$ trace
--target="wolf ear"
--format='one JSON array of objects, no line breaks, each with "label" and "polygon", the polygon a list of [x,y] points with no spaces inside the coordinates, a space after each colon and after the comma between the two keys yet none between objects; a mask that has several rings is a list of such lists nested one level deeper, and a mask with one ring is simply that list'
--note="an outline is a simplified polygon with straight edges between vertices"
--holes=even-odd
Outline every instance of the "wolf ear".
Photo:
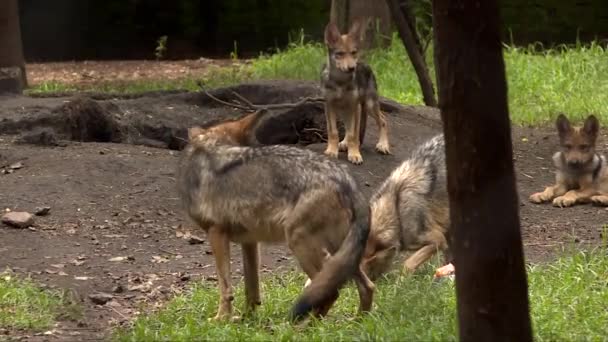
[{"label": "wolf ear", "polygon": [[338,42],[341,36],[341,34],[335,22],[329,22],[325,29],[324,37],[325,41],[326,44],[331,47],[335,46]]},{"label": "wolf ear", "polygon": [[559,136],[562,137],[568,134],[571,130],[572,129],[569,121],[567,117],[562,113],[560,113],[557,118],[556,122],[556,126]]},{"label": "wolf ear", "polygon": [[599,131],[599,123],[596,117],[592,114],[586,118],[586,119],[584,123],[583,130],[587,135],[594,137],[596,137]]},{"label": "wolf ear", "polygon": [[362,38],[362,34],[365,21],[363,18],[356,18],[352,23],[350,28],[348,32],[348,35],[355,38],[355,39],[358,43]]},{"label": "wolf ear", "polygon": [[188,129],[188,139],[191,141],[195,138],[203,133],[205,131],[200,127],[196,126]]}]

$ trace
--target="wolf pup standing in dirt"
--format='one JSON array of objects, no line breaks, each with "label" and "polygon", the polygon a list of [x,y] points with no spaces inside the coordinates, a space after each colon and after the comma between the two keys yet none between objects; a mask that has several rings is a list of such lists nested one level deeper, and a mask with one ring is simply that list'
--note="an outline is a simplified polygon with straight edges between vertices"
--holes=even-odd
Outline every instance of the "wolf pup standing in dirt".
[{"label": "wolf pup standing in dirt", "polygon": [[[389,154],[388,126],[384,115],[380,109],[376,80],[372,70],[367,64],[358,61],[358,47],[360,43],[362,22],[358,20],[353,23],[347,35],[342,35],[335,23],[331,22],[325,28],[325,42],[328,54],[327,61],[323,67],[321,78],[321,84],[325,100],[325,111],[327,123],[328,144],[325,154],[334,158],[338,156],[338,151],[347,151],[348,160],[355,164],[361,164],[363,160],[360,151],[360,147],[364,139],[368,114],[372,115],[379,128],[379,139],[375,149],[380,153]],[[341,116],[345,126],[345,138],[338,143],[337,115]]]},{"label": "wolf pup standing in dirt", "polygon": [[415,252],[404,262],[404,271],[411,272],[434,255],[437,251],[442,250],[446,261],[450,262],[448,229],[450,225],[449,214],[449,203],[447,187],[444,140],[443,135],[437,135],[419,146],[410,157],[394,170],[374,194],[370,200],[371,212],[371,229],[362,263],[363,270],[373,280],[388,270],[398,253],[404,251]]},{"label": "wolf pup standing in dirt", "polygon": [[580,203],[592,202],[597,205],[608,206],[608,173],[606,165],[606,158],[595,151],[596,142],[599,132],[599,123],[595,115],[588,115],[582,127],[573,127],[565,115],[560,114],[555,122],[560,141],[561,150],[553,154],[553,162],[556,169],[556,181],[555,185],[547,187],[544,191],[532,194],[529,199],[534,203],[540,203],[552,201],[554,206],[561,207],[568,207]]},{"label": "wolf pup standing in dirt", "polygon": [[229,241],[242,245],[247,310],[252,311],[260,304],[258,243],[286,243],[307,275],[312,279],[312,284],[304,290],[291,311],[291,318],[298,321],[312,311],[316,316],[324,316],[338,297],[340,288],[350,279],[354,279],[359,292],[361,312],[371,310],[374,285],[360,269],[360,262],[369,232],[369,207],[346,167],[312,151],[282,145],[266,146],[242,146],[243,139],[264,113],[259,112],[235,121],[188,129],[189,142],[180,159],[177,178],[179,195],[188,214],[207,234],[215,258],[220,292],[219,307],[215,319],[231,318],[233,294],[231,286]]}]

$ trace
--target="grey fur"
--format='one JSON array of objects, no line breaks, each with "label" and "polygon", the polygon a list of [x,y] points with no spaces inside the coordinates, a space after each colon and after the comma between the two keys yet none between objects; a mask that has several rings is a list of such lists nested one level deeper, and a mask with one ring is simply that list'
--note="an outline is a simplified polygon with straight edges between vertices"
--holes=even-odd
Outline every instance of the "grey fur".
[{"label": "grey fur", "polygon": [[364,260],[364,269],[373,280],[386,271],[398,253],[406,251],[415,252],[405,263],[406,270],[412,271],[438,250],[443,250],[446,258],[450,258],[448,249],[449,209],[449,202],[447,190],[447,174],[445,160],[445,147],[442,133],[433,137],[418,147],[409,158],[396,168],[370,198],[372,226]]}]

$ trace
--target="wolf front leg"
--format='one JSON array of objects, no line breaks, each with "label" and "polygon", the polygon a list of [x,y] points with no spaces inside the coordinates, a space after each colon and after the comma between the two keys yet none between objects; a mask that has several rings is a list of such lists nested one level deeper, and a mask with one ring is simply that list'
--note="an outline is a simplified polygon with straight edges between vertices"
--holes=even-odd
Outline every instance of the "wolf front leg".
[{"label": "wolf front leg", "polygon": [[337,118],[335,110],[332,105],[327,100],[325,103],[325,112],[327,124],[327,134],[328,136],[327,147],[324,153],[328,156],[334,158],[338,158],[338,138],[339,140],[337,125]]},{"label": "wolf front leg", "polygon": [[345,129],[346,129],[345,138],[347,146],[347,157],[350,162],[357,165],[362,163],[363,161],[360,151],[360,134],[359,136],[361,121],[361,113],[362,109],[358,102],[357,104],[349,108],[345,111],[344,115]]},{"label": "wolf front leg", "polygon": [[232,290],[230,272],[230,248],[228,236],[222,226],[214,225],[209,230],[208,234],[209,240],[215,260],[216,266],[216,271],[218,278],[218,284],[220,295],[218,311],[213,320],[221,320],[232,317],[232,302],[234,298]]},{"label": "wolf front leg", "polygon": [[544,203],[552,200],[557,197],[565,194],[568,190],[564,183],[559,182],[552,186],[546,187],[544,191],[532,194],[529,198],[530,201],[537,204]]}]

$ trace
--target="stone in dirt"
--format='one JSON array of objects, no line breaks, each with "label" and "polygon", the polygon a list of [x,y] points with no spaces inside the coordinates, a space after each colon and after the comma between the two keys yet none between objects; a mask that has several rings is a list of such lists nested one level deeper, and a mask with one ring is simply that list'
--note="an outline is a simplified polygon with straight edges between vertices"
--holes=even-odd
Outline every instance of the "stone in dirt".
[{"label": "stone in dirt", "polygon": [[91,294],[88,296],[90,300],[94,303],[99,305],[103,305],[113,299],[113,295],[105,293],[94,293],[96,294]]},{"label": "stone in dirt", "polygon": [[189,244],[194,245],[198,244],[202,244],[206,241],[204,239],[195,235],[190,235],[188,238],[188,240]]},{"label": "stone in dirt", "polygon": [[26,228],[30,226],[34,223],[34,216],[27,212],[8,212],[2,216],[1,221],[3,224],[16,228]]},{"label": "stone in dirt", "polygon": [[37,216],[44,216],[48,215],[52,207],[46,206],[42,207],[36,207],[34,211],[34,214]]}]

